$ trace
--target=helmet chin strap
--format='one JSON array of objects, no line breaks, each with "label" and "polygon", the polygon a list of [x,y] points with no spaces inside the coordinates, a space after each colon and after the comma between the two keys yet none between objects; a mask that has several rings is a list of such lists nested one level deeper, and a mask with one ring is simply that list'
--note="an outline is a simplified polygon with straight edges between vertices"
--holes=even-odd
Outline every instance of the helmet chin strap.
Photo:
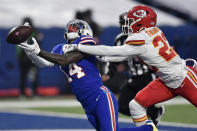
[{"label": "helmet chin strap", "polygon": [[67,39],[70,40],[77,39],[75,38],[79,37],[79,34],[76,32],[69,32],[71,33],[67,33]]}]

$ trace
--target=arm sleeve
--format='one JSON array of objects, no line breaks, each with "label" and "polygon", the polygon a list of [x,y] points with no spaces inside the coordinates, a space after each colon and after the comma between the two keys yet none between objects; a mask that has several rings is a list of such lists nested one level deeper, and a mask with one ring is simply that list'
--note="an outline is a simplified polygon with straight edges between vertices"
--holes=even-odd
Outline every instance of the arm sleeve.
[{"label": "arm sleeve", "polygon": [[33,63],[37,66],[40,67],[51,67],[55,65],[55,64],[44,59],[34,54],[28,53],[30,52],[25,51],[25,53],[26,53],[28,57],[32,62]]},{"label": "arm sleeve", "polygon": [[126,44],[122,46],[109,46],[99,45],[95,46],[87,45],[80,45],[82,44],[78,45],[78,50],[86,53],[94,55],[109,56],[124,56],[137,55],[145,52],[145,48],[142,46],[138,46],[126,45]]},{"label": "arm sleeve", "polygon": [[[37,66],[40,67],[51,67],[55,65],[55,64],[49,61],[48,61],[41,57],[30,53],[26,51],[24,52],[26,53],[28,57],[32,62],[33,63]],[[52,50],[51,53],[60,54],[65,54],[63,52],[63,48],[64,44],[57,44],[59,45],[55,45]]]},{"label": "arm sleeve", "polygon": [[125,60],[129,57],[123,56],[105,56],[101,58],[101,61],[104,62],[120,62]]}]

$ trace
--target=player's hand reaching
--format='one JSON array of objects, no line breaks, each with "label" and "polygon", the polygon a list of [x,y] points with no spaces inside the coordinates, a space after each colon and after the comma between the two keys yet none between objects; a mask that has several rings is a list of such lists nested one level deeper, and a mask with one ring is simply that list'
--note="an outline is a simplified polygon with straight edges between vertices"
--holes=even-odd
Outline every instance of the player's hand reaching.
[{"label": "player's hand reaching", "polygon": [[40,50],[40,48],[35,38],[32,38],[33,42],[33,44],[31,44],[31,45],[26,42],[22,43],[21,42],[18,46],[22,48],[31,53],[36,55],[39,54]]},{"label": "player's hand reaching", "polygon": [[64,54],[65,54],[69,52],[76,51],[78,47],[78,44],[66,44],[66,46],[65,44],[63,48]]}]

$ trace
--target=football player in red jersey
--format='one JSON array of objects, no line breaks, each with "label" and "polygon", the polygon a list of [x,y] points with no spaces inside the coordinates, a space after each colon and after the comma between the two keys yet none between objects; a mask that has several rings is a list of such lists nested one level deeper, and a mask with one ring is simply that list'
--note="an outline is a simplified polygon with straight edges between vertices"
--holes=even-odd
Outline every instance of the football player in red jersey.
[{"label": "football player in red jersey", "polygon": [[193,105],[197,107],[197,72],[196,63],[194,59],[194,67],[187,66],[185,60],[180,58],[180,57],[176,52],[169,44],[162,31],[156,26],[157,18],[157,14],[153,9],[148,6],[142,5],[138,5],[129,10],[127,14],[127,18],[125,23],[122,27],[122,32],[129,35],[125,42],[124,46],[108,46],[100,45],[96,46],[78,45],[72,45],[67,49],[70,51],[76,50],[87,53],[96,55],[107,56],[136,56],[153,70],[154,70],[159,77],[148,84],[145,88],[138,92],[134,99],[130,101],[129,106],[131,115],[136,125],[138,126],[142,125],[148,120],[146,112],[146,108],[154,104],[169,100],[179,95],[190,101]]},{"label": "football player in red jersey", "polygon": [[[115,64],[110,62],[121,62],[126,61],[128,66],[129,80],[128,78],[127,83],[122,84],[120,88],[120,91],[118,96],[119,112],[126,115],[130,116],[129,103],[136,95],[140,90],[141,90],[153,80],[157,77],[156,76],[154,72],[146,65],[141,62],[137,57],[133,56],[128,56],[122,57],[116,56],[118,57],[110,56],[104,56],[100,57],[96,57],[101,61],[107,63],[103,64],[104,67],[102,68],[104,73],[104,76],[112,77],[113,78],[114,71],[116,71],[112,68]],[[148,117],[152,120],[157,127],[159,126],[160,122],[160,118],[164,115],[165,111],[165,107],[163,105],[161,106],[157,106],[153,105],[147,108],[147,113]],[[121,32],[116,37],[114,45],[117,46],[123,45],[126,40],[128,36],[127,34]],[[125,20],[127,15],[127,12],[123,12],[119,17],[119,21],[120,27],[125,24]]]}]

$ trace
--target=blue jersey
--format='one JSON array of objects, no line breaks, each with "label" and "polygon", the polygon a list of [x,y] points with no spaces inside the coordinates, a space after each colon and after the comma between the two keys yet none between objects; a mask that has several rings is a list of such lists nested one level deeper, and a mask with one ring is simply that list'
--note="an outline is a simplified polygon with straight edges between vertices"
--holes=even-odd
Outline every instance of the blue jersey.
[{"label": "blue jersey", "polygon": [[[73,92],[76,96],[79,101],[81,101],[88,96],[94,92],[100,89],[100,88],[103,84],[98,70],[97,67],[96,57],[88,55],[89,56],[87,56],[81,60],[75,63],[70,64],[67,66],[60,66],[61,69],[65,74],[68,78],[70,82],[72,89]],[[73,44],[86,44],[90,45],[91,44],[95,44],[95,42],[92,37],[88,36],[81,36],[72,43]],[[52,53],[60,54],[62,55],[64,54],[63,49],[64,44],[58,44],[53,48]]]},{"label": "blue jersey", "polygon": [[[80,102],[84,109],[88,119],[92,125],[96,130],[109,131],[119,131],[118,120],[118,104],[115,95],[107,88],[103,86],[101,78],[99,73],[96,67],[97,65],[95,56],[91,56],[89,55],[84,58],[76,63],[69,64],[68,66],[62,66],[60,67],[62,71],[63,71],[70,80],[73,92],[77,98]],[[95,44],[95,41],[89,36],[81,36],[72,44]],[[152,127],[147,125],[144,125],[148,127],[142,127],[142,129],[128,128],[121,128],[121,131],[152,131]],[[52,53],[60,54],[62,55],[64,54],[63,50],[64,46],[64,44],[58,44],[53,48]]]}]

